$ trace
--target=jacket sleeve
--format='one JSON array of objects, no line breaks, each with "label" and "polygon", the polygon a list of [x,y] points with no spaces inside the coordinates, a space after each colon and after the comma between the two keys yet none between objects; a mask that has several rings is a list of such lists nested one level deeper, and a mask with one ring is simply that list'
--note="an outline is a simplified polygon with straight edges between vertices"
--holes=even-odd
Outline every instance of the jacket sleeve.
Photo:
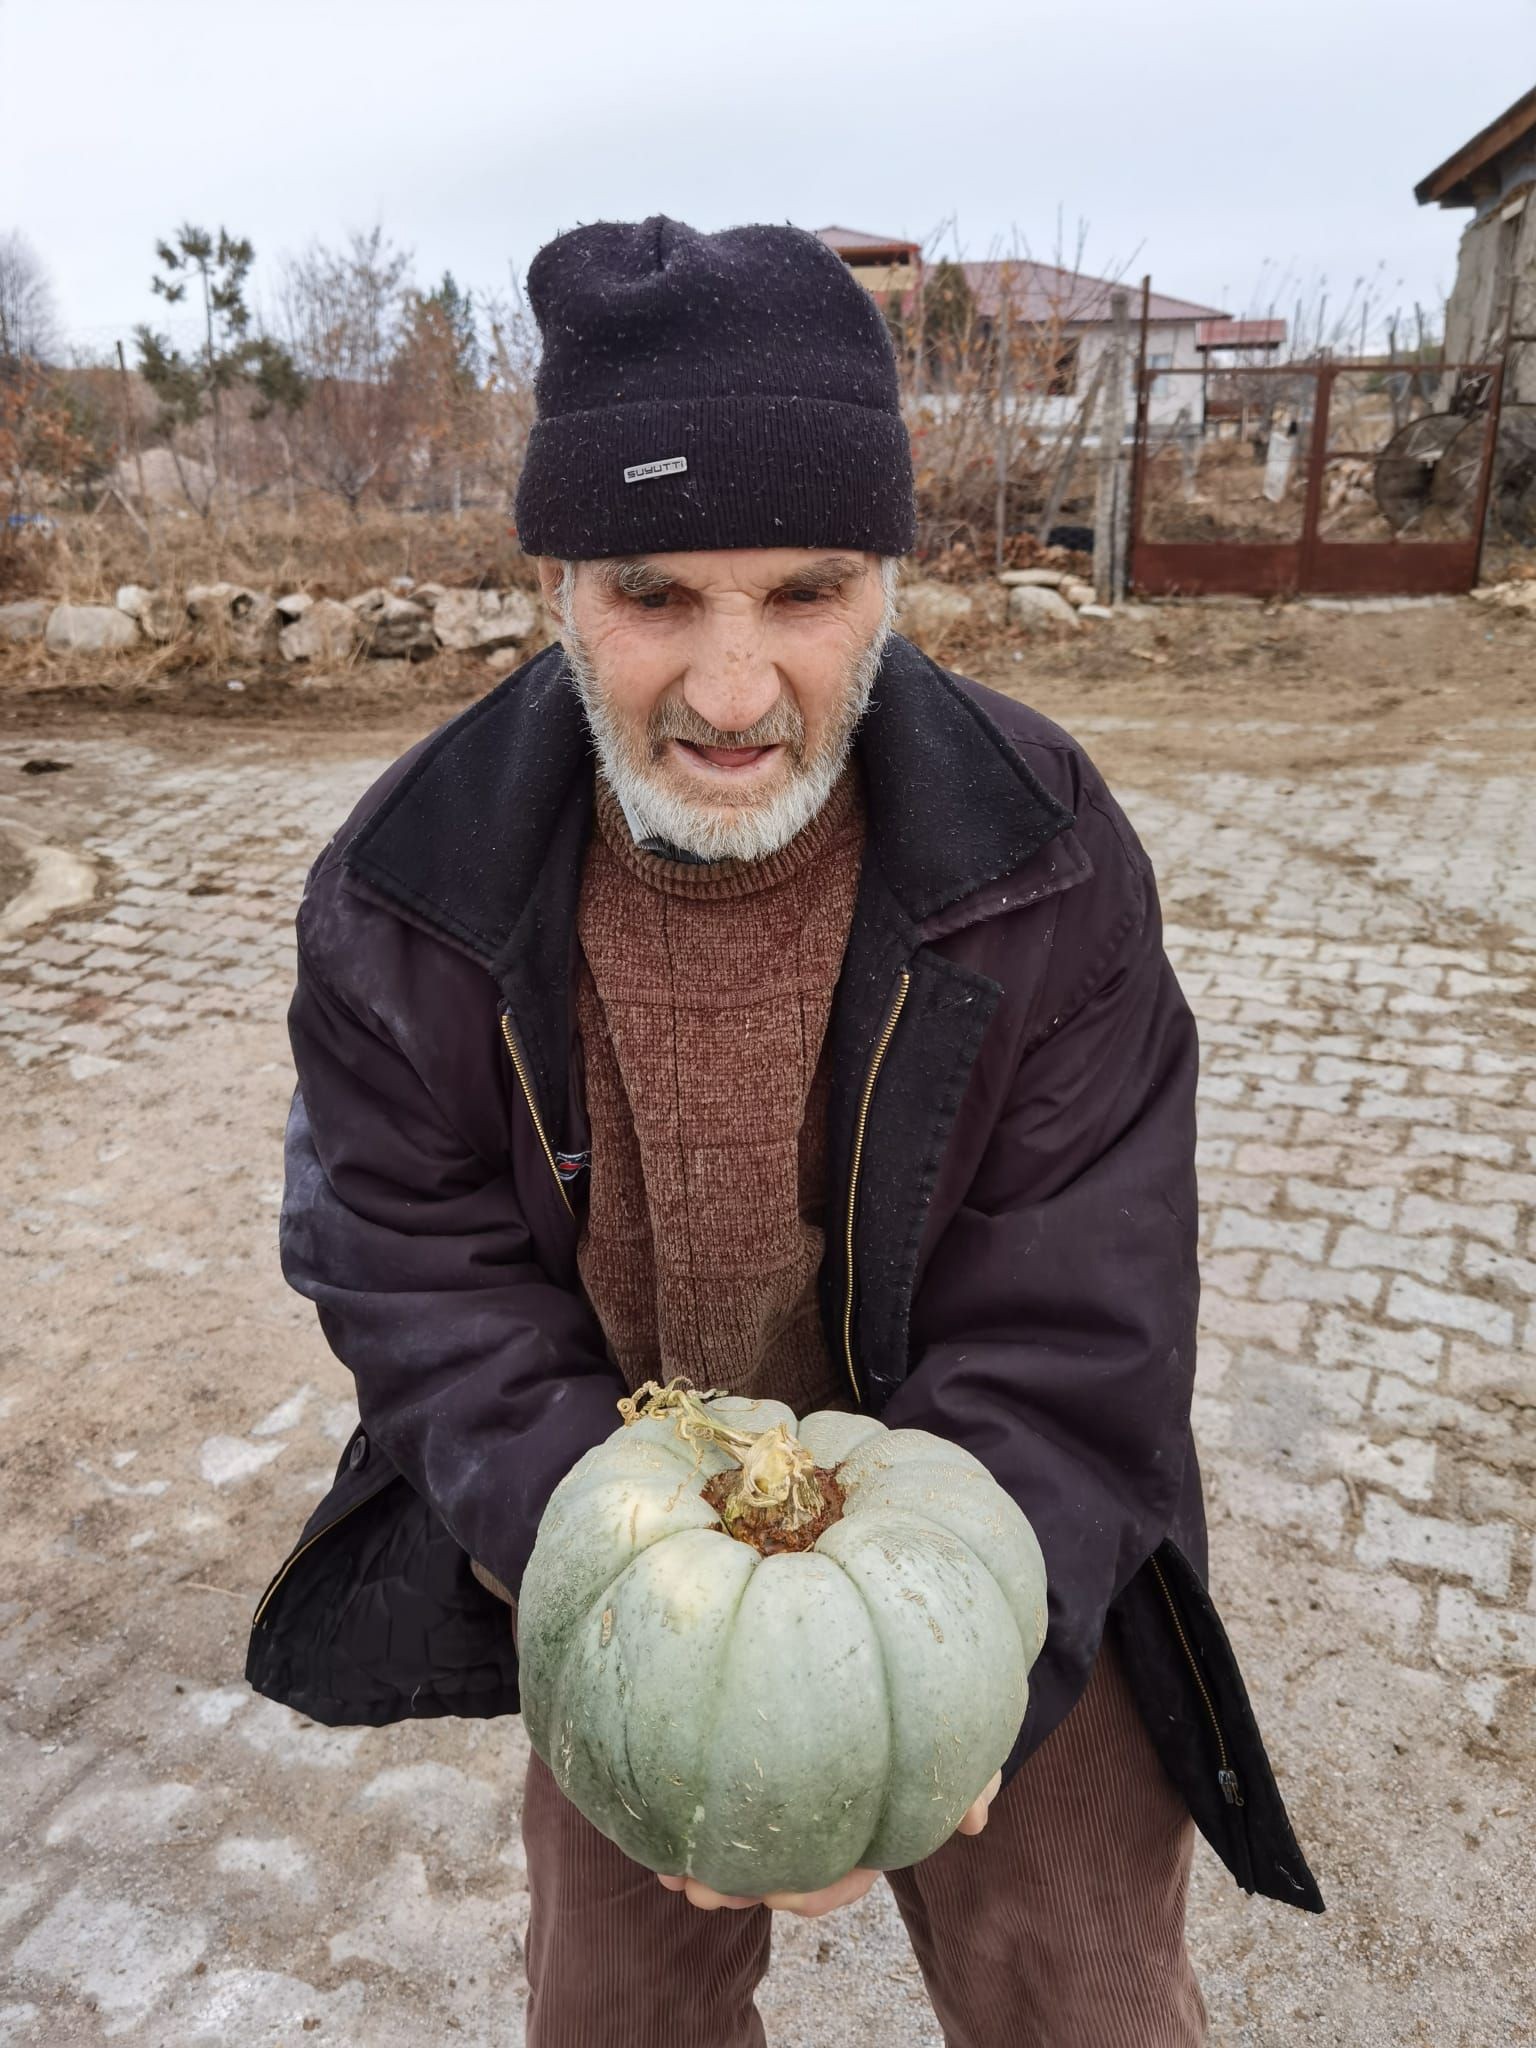
[{"label": "jacket sleeve", "polygon": [[1040,1015],[1048,1028],[1023,1045],[1007,1096],[964,1202],[936,1246],[913,1307],[914,1368],[882,1411],[888,1426],[923,1427],[973,1450],[1027,1514],[1040,1540],[1048,1573],[1049,1635],[1034,1673],[1019,1762],[1076,1702],[1098,1648],[1108,1605],[1168,1532],[1187,1461],[1198,1293],[1194,1110],[1198,1052],[1195,1024],[1164,953],[1155,887],[1145,856],[1126,831],[1112,887],[1121,904],[1091,961],[1058,929],[1053,953],[1063,972],[1074,957],[1081,977],[1076,989],[1047,983]]},{"label": "jacket sleeve", "polygon": [[537,1263],[509,1171],[490,1166],[455,1129],[379,1018],[329,985],[303,950],[288,1023],[298,1079],[287,1126],[280,1250],[286,1280],[316,1304],[326,1342],[355,1377],[361,1421],[369,1435],[438,1514],[457,1542],[515,1593],[551,1490],[584,1452],[618,1427],[615,1400],[625,1391],[586,1300],[552,1281]]}]

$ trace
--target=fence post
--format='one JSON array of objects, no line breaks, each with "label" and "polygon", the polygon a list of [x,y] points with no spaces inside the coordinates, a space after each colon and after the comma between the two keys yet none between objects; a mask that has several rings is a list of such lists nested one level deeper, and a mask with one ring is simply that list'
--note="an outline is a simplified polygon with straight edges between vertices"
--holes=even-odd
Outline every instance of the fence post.
[{"label": "fence post", "polygon": [[1336,368],[1324,360],[1315,373],[1313,396],[1314,411],[1308,445],[1308,472],[1305,482],[1302,529],[1298,559],[1298,588],[1303,594],[1316,589],[1320,527],[1331,420],[1332,392]]},{"label": "fence post", "polygon": [[116,345],[124,434],[132,453],[138,486],[151,577],[158,583],[159,575],[154,528],[154,514],[146,489],[137,421],[122,342],[118,338]]},{"label": "fence post", "polygon": [[1096,363],[1063,450],[1059,456],[1035,535],[1042,545],[1047,545],[1073,475],[1087,430],[1096,412],[1107,358],[1102,354]]},{"label": "fence post", "polygon": [[1125,425],[1125,388],[1129,351],[1129,297],[1123,288],[1111,292],[1111,334],[1107,350],[1101,408],[1095,515],[1094,581],[1098,602],[1113,605],[1123,594],[1125,524],[1122,515],[1125,492],[1123,445]]},{"label": "fence post", "polygon": [[1509,333],[1507,325],[1505,351],[1495,364],[1488,402],[1488,416],[1482,453],[1482,471],[1474,519],[1475,547],[1469,588],[1475,589],[1480,579],[1492,498],[1494,473],[1498,458],[1498,445],[1504,387],[1509,361]]}]

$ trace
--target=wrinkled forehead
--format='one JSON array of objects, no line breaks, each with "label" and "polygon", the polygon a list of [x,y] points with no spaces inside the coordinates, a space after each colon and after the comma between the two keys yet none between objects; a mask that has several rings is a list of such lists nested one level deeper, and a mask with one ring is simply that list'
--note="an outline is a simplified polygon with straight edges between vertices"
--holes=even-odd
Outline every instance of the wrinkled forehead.
[{"label": "wrinkled forehead", "polygon": [[863,551],[843,549],[742,549],[649,554],[611,558],[579,564],[578,574],[615,595],[634,596],[681,588],[704,598],[736,594],[759,598],[782,590],[855,591],[880,573],[880,557]]}]

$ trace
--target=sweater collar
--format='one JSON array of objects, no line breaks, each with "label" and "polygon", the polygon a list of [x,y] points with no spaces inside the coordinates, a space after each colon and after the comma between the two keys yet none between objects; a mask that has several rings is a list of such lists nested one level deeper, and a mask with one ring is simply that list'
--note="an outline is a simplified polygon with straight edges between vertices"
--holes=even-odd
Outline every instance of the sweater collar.
[{"label": "sweater collar", "polygon": [[[572,886],[592,817],[593,755],[576,693],[559,646],[547,649],[440,730],[350,841],[344,856],[350,872],[493,967],[503,965],[522,934],[549,919]],[[1072,821],[974,699],[906,640],[892,637],[855,747],[866,801],[868,851],[891,894],[915,927],[941,917],[963,900],[1014,874]]]},{"label": "sweater collar", "polygon": [[596,831],[621,868],[658,893],[698,901],[735,900],[757,895],[789,883],[849,835],[862,836],[863,824],[856,766],[850,765],[834,786],[823,806],[796,835],[773,854],[754,860],[687,861],[659,855],[636,842],[631,824],[615,790],[599,772],[595,787]]}]

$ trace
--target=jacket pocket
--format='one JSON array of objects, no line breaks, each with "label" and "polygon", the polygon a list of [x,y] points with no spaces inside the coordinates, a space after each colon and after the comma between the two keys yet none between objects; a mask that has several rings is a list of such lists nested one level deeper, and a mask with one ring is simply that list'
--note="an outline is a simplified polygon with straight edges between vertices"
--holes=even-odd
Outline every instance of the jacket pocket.
[{"label": "jacket pocket", "polygon": [[1242,1888],[1254,1891],[1252,1847],[1247,1826],[1247,1800],[1235,1740],[1230,1740],[1216,1701],[1217,1684],[1205,1669],[1204,1632],[1186,1612],[1184,1596],[1195,1575],[1183,1553],[1170,1541],[1165,1541],[1146,1564],[1166,1614],[1167,1622],[1199,1711],[1196,1722],[1200,1760],[1191,1755],[1190,1766],[1201,1769],[1208,1801],[1212,1780],[1219,1794],[1220,1812],[1212,1815],[1221,1824],[1229,1846],[1228,1863]]},{"label": "jacket pocket", "polygon": [[1179,1546],[1165,1540],[1111,1606],[1110,1615],[1135,1697],[1165,1770],[1184,1796],[1202,1833],[1243,1888],[1310,1911],[1323,1911],[1322,1896],[1296,1840],[1231,1646],[1210,1595]]},{"label": "jacket pocket", "polygon": [[343,1449],[333,1485],[305,1523],[298,1540],[265,1589],[253,1615],[252,1630],[263,1627],[278,1594],[291,1571],[307,1551],[356,1510],[379,1493],[398,1476],[397,1470],[359,1426]]},{"label": "jacket pocket", "polygon": [[506,1606],[476,1580],[468,1557],[427,1503],[359,1430],[345,1450],[336,1481],[261,1599],[250,1634],[245,1676],[255,1690],[325,1725],[374,1725],[448,1714],[482,1717],[518,1710],[516,1651]]}]

